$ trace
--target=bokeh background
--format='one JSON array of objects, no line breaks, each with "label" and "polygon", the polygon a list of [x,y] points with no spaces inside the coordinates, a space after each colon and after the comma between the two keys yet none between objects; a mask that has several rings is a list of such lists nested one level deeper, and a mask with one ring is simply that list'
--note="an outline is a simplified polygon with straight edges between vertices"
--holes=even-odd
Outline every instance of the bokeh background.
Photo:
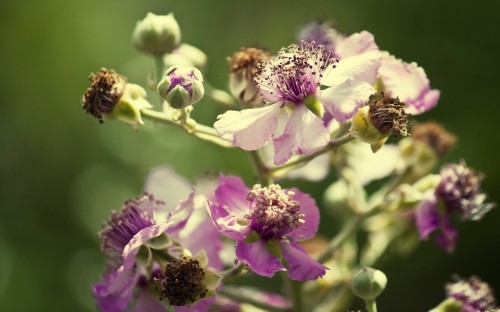
[{"label": "bokeh background", "polygon": [[[297,25],[309,19],[319,17],[335,19],[341,30],[349,33],[367,29],[373,33],[380,47],[407,61],[415,61],[425,68],[433,87],[441,90],[441,100],[437,108],[417,120],[438,120],[460,137],[460,142],[446,160],[466,159],[469,165],[487,174],[484,187],[494,201],[499,201],[500,175],[499,123],[500,111],[500,48],[499,35],[500,0],[459,1],[407,0],[341,0],[306,1],[290,0],[218,1],[196,0],[119,0],[56,1],[17,0],[0,2],[0,304],[0,311],[95,311],[89,286],[98,280],[103,265],[96,233],[112,209],[119,209],[123,201],[140,193],[144,178],[149,169],[160,164],[171,164],[183,175],[192,178],[206,171],[224,170],[252,180],[250,161],[242,151],[223,151],[185,135],[176,129],[161,125],[144,127],[137,132],[118,122],[109,121],[101,125],[81,109],[81,97],[88,85],[88,75],[103,66],[115,69],[128,77],[131,82],[143,84],[153,62],[132,48],[129,38],[135,24],[150,11],[161,15],[173,11],[182,29],[183,41],[203,49],[209,56],[206,78],[219,88],[227,86],[226,58],[242,46],[258,43],[274,51],[294,41]],[[500,297],[499,238],[500,211],[496,209],[478,223],[459,224],[461,237],[456,252],[449,256],[431,242],[421,244],[411,256],[392,259],[384,265],[390,284],[378,303],[381,311],[425,312],[443,299],[443,285],[454,272],[464,276],[477,274],[496,288]],[[213,121],[218,112],[212,102],[197,103],[195,117],[206,123]],[[325,183],[305,187],[319,199]]]}]

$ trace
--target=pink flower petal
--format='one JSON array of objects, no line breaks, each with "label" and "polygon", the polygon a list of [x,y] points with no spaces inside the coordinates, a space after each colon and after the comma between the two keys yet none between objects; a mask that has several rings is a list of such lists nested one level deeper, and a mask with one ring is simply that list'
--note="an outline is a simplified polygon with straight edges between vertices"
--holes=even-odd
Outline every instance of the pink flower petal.
[{"label": "pink flower petal", "polygon": [[138,293],[136,305],[132,311],[133,312],[166,312],[165,308],[164,307],[160,302],[158,299],[151,295],[149,291],[146,289],[140,289]]},{"label": "pink flower petal", "polygon": [[370,96],[377,91],[370,84],[363,81],[348,78],[343,82],[321,91],[319,99],[329,113],[339,122],[344,122],[353,116],[359,108],[368,102]]},{"label": "pink flower petal", "polygon": [[229,210],[227,206],[221,206],[216,203],[209,203],[209,213],[212,220],[216,228],[225,235],[230,238],[237,241],[243,241],[248,230],[248,226],[244,226],[239,223],[237,217],[232,214]]},{"label": "pink flower petal", "polygon": [[406,112],[413,115],[419,114],[429,110],[436,105],[440,95],[440,90],[430,89],[430,83],[423,68],[414,63],[406,63],[385,52],[382,58],[382,64],[379,70],[379,74],[382,80],[386,93],[392,97],[398,97],[400,101],[405,103],[407,107]]},{"label": "pink flower petal", "polygon": [[163,201],[165,204],[165,208],[169,211],[173,209],[179,201],[188,198],[189,195],[192,189],[187,180],[180,176],[169,166],[161,166],[152,169],[147,176],[144,188],[144,191],[153,195],[155,199]]},{"label": "pink flower petal", "polygon": [[100,284],[95,284],[92,288],[93,295],[96,300],[96,304],[99,310],[103,312],[120,312],[125,311],[132,301],[133,294],[139,275],[132,271],[131,269],[119,275],[115,272],[104,277]]},{"label": "pink flower petal", "polygon": [[262,276],[268,277],[272,277],[276,271],[284,271],[285,267],[281,263],[279,259],[271,254],[267,247],[267,241],[259,240],[253,243],[237,242],[236,249],[236,253],[237,257],[242,263],[246,265],[255,273]]},{"label": "pink flower petal", "polygon": [[378,51],[379,49],[375,42],[373,35],[367,31],[363,31],[359,33],[355,33],[344,39],[340,40],[337,44],[335,49],[335,53],[340,59],[344,59],[348,57],[357,55],[373,51]]},{"label": "pink flower petal", "polygon": [[295,193],[294,199],[300,202],[300,212],[304,214],[304,221],[306,222],[299,227],[292,231],[287,234],[286,236],[296,241],[301,241],[313,237],[317,231],[319,223],[320,217],[319,209],[316,204],[315,200],[308,194],[302,192],[296,188],[289,189]]},{"label": "pink flower petal", "polygon": [[323,121],[310,111],[303,105],[296,105],[291,117],[286,126],[282,135],[273,140],[275,151],[274,161],[276,165],[282,165],[294,154],[311,154],[319,150],[327,145],[330,139],[330,135],[328,129],[324,126]]},{"label": "pink flower petal", "polygon": [[235,145],[245,150],[255,150],[265,146],[270,139],[274,136],[278,124],[277,119],[280,109],[280,104],[273,104],[261,108],[247,109],[240,111],[230,111],[218,116],[218,121],[215,122],[214,127],[221,136],[223,138],[231,142]]},{"label": "pink flower petal", "polygon": [[439,227],[440,221],[439,213],[437,209],[435,199],[431,200],[425,200],[419,204],[419,205],[416,209],[416,225],[419,233],[420,239],[427,239],[429,235]]},{"label": "pink flower petal", "polygon": [[249,194],[250,190],[245,183],[240,177],[236,176],[228,176],[220,175],[219,183],[215,191],[215,197],[217,202],[219,206],[227,206],[232,214],[239,218],[242,218],[249,213],[249,203],[247,199],[247,195]]},{"label": "pink flower petal", "polygon": [[284,241],[280,243],[283,257],[288,264],[288,274],[291,279],[299,281],[315,280],[323,276],[328,268],[317,262],[310,257],[301,246],[294,242],[284,242]]},{"label": "pink flower petal", "polygon": [[372,85],[376,82],[378,70],[381,65],[381,53],[377,51],[374,51],[365,53],[340,60],[340,62],[336,64],[336,68],[332,69],[321,81],[321,85],[334,86],[343,82],[348,78],[352,78],[354,80],[360,80]]},{"label": "pink flower petal", "polygon": [[458,233],[447,215],[443,215],[441,222],[441,231],[436,235],[435,239],[438,244],[445,250],[449,253],[452,253],[455,249],[458,238]]}]

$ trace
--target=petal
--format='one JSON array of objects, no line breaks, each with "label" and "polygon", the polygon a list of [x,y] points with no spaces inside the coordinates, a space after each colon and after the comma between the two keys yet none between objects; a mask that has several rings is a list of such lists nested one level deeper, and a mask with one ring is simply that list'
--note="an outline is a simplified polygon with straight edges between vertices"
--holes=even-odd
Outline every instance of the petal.
[{"label": "petal", "polygon": [[235,145],[245,150],[255,150],[266,145],[269,140],[274,136],[278,124],[277,119],[280,109],[280,105],[276,104],[272,104],[261,108],[247,109],[240,111],[229,111],[217,117],[218,121],[215,122],[214,127],[221,136],[223,138],[231,142]]},{"label": "petal", "polygon": [[343,59],[338,62],[333,70],[328,71],[328,74],[321,80],[321,84],[327,86],[334,86],[346,80],[346,78],[351,78],[355,80],[360,80],[368,83],[372,85],[376,82],[378,70],[381,65],[381,53],[377,51],[373,51],[371,52],[365,53]]},{"label": "petal", "polygon": [[179,202],[175,208],[171,211],[168,214],[167,220],[170,225],[168,231],[170,233],[176,232],[183,228],[189,219],[194,210],[194,201],[195,195],[193,191],[189,195],[188,199]]},{"label": "petal", "polygon": [[187,307],[179,306],[175,306],[174,309],[177,312],[204,312],[208,311],[211,306],[214,305],[215,301],[215,297],[209,297],[211,298],[207,298],[203,299],[192,305]]},{"label": "petal", "polygon": [[344,59],[348,57],[357,55],[373,51],[378,51],[379,49],[375,42],[373,35],[367,31],[361,31],[363,32],[353,34],[341,41],[337,44],[335,49],[335,53],[340,59]]},{"label": "petal", "polygon": [[436,105],[440,95],[440,90],[430,89],[430,83],[424,70],[415,63],[406,63],[399,59],[397,59],[393,56],[385,53],[382,58],[382,64],[379,70],[379,74],[383,83],[385,91],[390,97],[398,97],[401,101],[405,103],[407,107],[406,112],[413,115],[419,114],[431,109]]},{"label": "petal", "polygon": [[311,258],[301,246],[294,242],[281,242],[280,244],[284,260],[288,263],[288,274],[291,279],[298,281],[315,280],[323,276],[328,268],[317,262]]},{"label": "petal", "polygon": [[427,239],[430,233],[431,233],[438,228],[440,224],[439,215],[436,202],[435,203],[436,198],[432,200],[423,200],[420,204],[416,209],[416,225],[419,232],[420,239]]},{"label": "petal", "polygon": [[241,225],[238,221],[238,218],[231,213],[226,206],[221,206],[215,203],[209,203],[209,213],[212,220],[217,230],[225,235],[230,238],[237,241],[243,241],[248,230],[248,226]]},{"label": "petal", "polygon": [[246,186],[244,181],[240,177],[234,176],[227,176],[221,175],[219,179],[219,183],[217,188],[215,191],[215,197],[217,202],[219,206],[227,206],[230,212],[237,217],[241,218],[249,213],[249,203],[246,198],[250,191],[250,189]]},{"label": "petal", "polygon": [[258,241],[251,243],[238,242],[236,246],[236,253],[237,257],[242,263],[246,265],[255,273],[262,276],[268,277],[272,277],[275,272],[285,270],[285,267],[281,263],[279,259],[271,254],[267,247],[267,243],[262,240],[258,240]]},{"label": "petal", "polygon": [[96,300],[96,304],[99,310],[103,312],[121,312],[126,310],[130,303],[131,303],[138,276],[137,274],[134,274],[133,270],[129,270],[118,276],[115,272],[104,277],[100,284],[95,284],[92,288],[93,295]]},{"label": "petal", "polygon": [[276,165],[282,165],[294,154],[311,154],[319,150],[328,144],[330,137],[329,131],[324,125],[321,119],[318,117],[303,105],[296,105],[292,114],[284,130],[284,133],[273,141],[275,149],[275,154],[274,161]]},{"label": "petal", "polygon": [[164,307],[159,301],[158,299],[153,296],[145,289],[141,289],[138,293],[136,305],[132,311],[133,312],[164,312],[166,311]]},{"label": "petal", "polygon": [[458,238],[458,233],[448,217],[449,216],[443,215],[441,222],[441,231],[436,235],[435,239],[438,244],[449,253],[451,253],[454,251]]},{"label": "petal", "polygon": [[330,167],[331,156],[328,152],[324,154],[319,156],[310,161],[305,165],[288,173],[287,173],[286,177],[292,179],[302,179],[315,182],[318,182],[324,179],[328,175]]},{"label": "petal", "polygon": [[370,96],[377,91],[368,83],[359,80],[355,80],[348,78],[343,82],[321,91],[320,96],[320,101],[328,112],[339,122],[344,122],[353,116],[361,106],[368,102]]},{"label": "petal", "polygon": [[311,238],[314,236],[318,229],[319,222],[320,218],[319,209],[316,204],[315,200],[308,194],[302,192],[296,188],[289,189],[295,193],[294,199],[300,202],[300,212],[304,214],[304,224],[292,231],[287,234],[286,236],[295,240],[299,241]]}]

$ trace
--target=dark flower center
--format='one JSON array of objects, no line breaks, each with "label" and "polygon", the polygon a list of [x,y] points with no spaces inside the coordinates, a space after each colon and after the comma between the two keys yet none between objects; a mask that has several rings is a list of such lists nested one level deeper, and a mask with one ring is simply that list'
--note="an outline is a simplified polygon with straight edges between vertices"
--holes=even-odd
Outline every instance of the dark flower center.
[{"label": "dark flower center", "polygon": [[398,98],[391,98],[385,95],[384,92],[381,92],[381,98],[370,103],[369,110],[369,114],[372,121],[376,128],[383,133],[388,134],[392,134],[398,136],[408,136],[408,114],[405,113],[405,103],[400,102]]}]

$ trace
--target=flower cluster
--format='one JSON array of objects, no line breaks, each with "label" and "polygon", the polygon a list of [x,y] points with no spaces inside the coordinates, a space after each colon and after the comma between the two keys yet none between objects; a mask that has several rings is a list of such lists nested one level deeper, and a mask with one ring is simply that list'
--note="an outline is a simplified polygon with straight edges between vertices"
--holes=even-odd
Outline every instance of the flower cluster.
[{"label": "flower cluster", "polygon": [[[158,112],[146,99],[147,92],[112,70],[103,69],[90,77],[91,85],[83,95],[83,108],[102,122],[104,117],[117,119],[133,126],[144,125],[142,118],[175,126],[200,139],[224,147],[238,147],[249,152],[254,166],[254,180],[245,182],[240,176],[219,172],[189,182],[168,166],[157,167],[148,174],[142,195],[125,202],[120,212],[112,212],[99,235],[106,267],[101,279],[91,289],[99,310],[106,312],[141,311],[347,311],[351,292],[365,301],[367,312],[376,312],[376,299],[386,287],[388,279],[383,272],[372,267],[388,256],[411,252],[418,242],[433,235],[440,246],[450,253],[456,248],[458,232],[453,219],[478,221],[495,206],[481,189],[483,175],[460,162],[444,165],[438,174],[433,174],[435,167],[455,144],[457,138],[435,122],[409,123],[410,118],[434,108],[441,92],[432,88],[424,70],[415,63],[407,63],[380,49],[371,33],[364,31],[350,35],[339,32],[327,22],[314,21],[302,26],[296,42],[274,53],[255,47],[243,47],[229,58],[228,92],[216,89],[203,78],[207,56],[201,50],[181,42],[180,28],[173,15],[159,16],[150,13],[138,23],[132,37],[134,47],[155,60],[154,78],[150,78],[150,88],[162,104]],[[495,309],[495,299],[489,286],[476,278],[447,285],[448,299],[433,311],[478,312]],[[190,114],[205,97],[210,97],[225,110],[211,126],[200,124]],[[278,271],[288,287],[259,289],[249,288],[236,281],[239,277],[252,274],[267,278],[274,277]],[[325,191],[323,203],[293,185],[295,179],[313,180],[334,179]],[[321,222],[334,235],[329,241],[318,233]],[[316,196],[322,191],[315,183],[312,188],[303,187]],[[397,143],[386,143],[390,136],[401,140]],[[325,212],[336,221],[321,219]],[[356,239],[361,231],[365,239]]]}]

